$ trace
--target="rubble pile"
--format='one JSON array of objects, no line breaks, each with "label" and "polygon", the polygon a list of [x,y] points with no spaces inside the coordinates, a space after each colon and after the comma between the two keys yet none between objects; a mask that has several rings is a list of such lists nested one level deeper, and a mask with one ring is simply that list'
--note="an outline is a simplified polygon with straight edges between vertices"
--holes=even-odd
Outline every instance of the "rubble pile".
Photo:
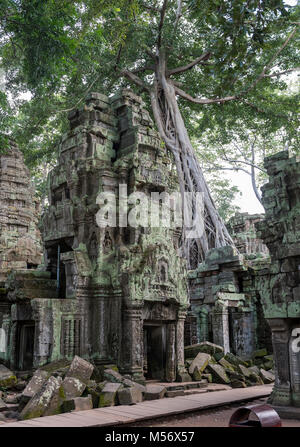
[{"label": "rubble pile", "polygon": [[209,382],[219,383],[229,385],[233,388],[240,388],[250,386],[273,383],[275,379],[273,367],[273,355],[268,355],[266,348],[253,352],[251,359],[245,360],[231,353],[225,354],[223,347],[207,341],[185,347],[186,367],[193,380],[198,381],[205,378]]},{"label": "rubble pile", "polygon": [[154,383],[144,385],[131,380],[129,376],[120,374],[116,365],[105,365],[98,367],[75,355],[72,361],[65,359],[50,363],[36,370],[33,375],[24,374],[19,379],[5,365],[0,365],[0,423],[8,422],[12,419],[23,420],[62,413],[118,405],[132,405],[147,400],[151,400],[177,396],[191,393],[191,388],[197,389],[207,387],[207,382],[205,378],[196,382],[184,383],[173,385]]}]

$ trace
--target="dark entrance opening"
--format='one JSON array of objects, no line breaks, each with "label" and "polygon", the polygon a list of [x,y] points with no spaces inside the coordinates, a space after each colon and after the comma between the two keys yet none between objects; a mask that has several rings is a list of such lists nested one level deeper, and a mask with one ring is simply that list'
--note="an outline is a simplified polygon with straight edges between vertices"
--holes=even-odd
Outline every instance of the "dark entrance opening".
[{"label": "dark entrance opening", "polygon": [[57,280],[57,298],[66,298],[66,275],[65,266],[61,259],[61,254],[67,252],[72,251],[73,238],[66,238],[68,239],[61,240],[54,243],[49,246],[46,246],[47,252],[48,263],[47,270],[51,272],[51,278]]},{"label": "dark entrance opening", "polygon": [[144,323],[144,370],[145,378],[148,379],[165,380],[166,373],[165,369],[166,361],[166,325],[156,325],[152,323]]},{"label": "dark entrance opening", "polygon": [[18,369],[22,371],[27,371],[33,369],[34,338],[35,328],[35,323],[32,321],[25,322],[19,323],[18,334],[17,355],[18,353]]}]

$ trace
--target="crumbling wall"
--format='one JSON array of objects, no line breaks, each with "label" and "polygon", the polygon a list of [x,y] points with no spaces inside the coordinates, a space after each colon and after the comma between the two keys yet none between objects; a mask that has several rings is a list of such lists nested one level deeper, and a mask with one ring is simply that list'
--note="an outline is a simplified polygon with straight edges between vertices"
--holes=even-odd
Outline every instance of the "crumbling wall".
[{"label": "crumbling wall", "polygon": [[[269,271],[257,279],[257,287],[261,296],[264,312],[272,331],[272,339],[275,359],[276,377],[275,384],[270,401],[274,406],[278,407],[278,411],[282,414],[287,411],[285,407],[300,407],[300,390],[299,371],[300,357],[297,351],[297,337],[300,332],[296,330],[300,327],[300,186],[300,162],[299,157],[289,157],[288,151],[284,151],[265,159],[265,167],[269,176],[269,181],[262,189],[262,200],[266,212],[264,220],[256,225],[259,237],[263,239],[270,252],[271,260]],[[293,413],[292,408],[289,414]]]},{"label": "crumbling wall", "polygon": [[[149,334],[148,343],[160,340],[164,345],[160,355],[163,361],[158,372],[163,378],[171,381],[189,379],[184,366],[184,323],[188,301],[185,262],[180,255],[178,247],[181,230],[177,228],[152,227],[119,225],[119,208],[116,215],[117,225],[100,226],[97,219],[102,193],[114,194],[117,204],[121,201],[119,185],[125,185],[128,193],[143,192],[149,199],[152,192],[169,193],[179,190],[174,164],[162,145],[151,118],[141,99],[126,89],[111,98],[99,93],[90,93],[82,107],[69,113],[70,130],[62,137],[57,165],[48,176],[49,206],[43,216],[42,222],[46,272],[42,272],[48,284],[47,290],[42,290],[40,282],[41,276],[36,271],[34,278],[25,277],[19,271],[10,278],[9,297],[21,319],[24,314],[20,306],[27,302],[27,309],[34,324],[34,367],[64,357],[71,358],[76,354],[93,360],[98,364],[117,363],[121,371],[143,381],[147,359],[145,333]],[[12,335],[10,345],[16,349],[16,335]],[[14,324],[9,333],[18,334]]]},{"label": "crumbling wall", "polygon": [[254,259],[259,256],[268,256],[268,249],[261,239],[258,238],[257,233],[255,226],[256,223],[261,221],[265,216],[262,214],[251,214],[244,212],[246,213],[237,213],[228,220],[227,227],[232,237],[236,247],[240,253],[247,255],[254,255],[245,257]]},{"label": "crumbling wall", "polygon": [[189,280],[191,307],[186,325],[191,326],[186,328],[186,345],[192,344],[191,335],[193,331],[193,319],[197,319],[197,341],[199,342],[207,340],[222,345],[226,352],[232,352],[246,359],[255,349],[267,348],[268,352],[272,352],[271,334],[269,326],[263,316],[260,288],[261,279],[269,272],[270,260],[267,247],[257,235],[255,224],[263,219],[263,215],[250,215],[246,213],[238,213],[230,219],[228,227],[238,250],[228,246],[211,250],[208,254],[204,262],[199,265],[197,269],[189,272]]},{"label": "crumbling wall", "polygon": [[[0,329],[2,341],[0,348],[0,360],[14,366],[18,362],[15,346],[15,339],[22,337],[16,323],[17,317],[10,295],[9,284],[10,272],[16,269],[25,273],[33,271],[42,261],[42,250],[40,233],[38,227],[39,211],[39,202],[34,193],[34,188],[31,183],[29,171],[25,165],[23,156],[14,142],[10,141],[10,146],[1,152],[0,159]],[[28,321],[32,318],[27,311],[23,315],[25,319],[23,327],[29,328]],[[29,294],[36,285],[35,279],[30,278]]]}]

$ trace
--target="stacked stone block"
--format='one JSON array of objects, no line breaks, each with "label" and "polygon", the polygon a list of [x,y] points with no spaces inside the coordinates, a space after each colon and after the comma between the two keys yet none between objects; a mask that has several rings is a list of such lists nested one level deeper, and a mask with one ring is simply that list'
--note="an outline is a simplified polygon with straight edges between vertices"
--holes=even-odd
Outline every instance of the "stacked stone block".
[{"label": "stacked stone block", "polygon": [[258,285],[262,299],[265,314],[272,331],[272,337],[275,360],[276,376],[275,384],[270,401],[281,414],[299,417],[300,397],[300,387],[299,372],[300,358],[297,346],[297,337],[300,330],[300,195],[300,161],[298,156],[289,157],[288,151],[284,151],[265,159],[265,164],[269,177],[269,181],[262,189],[263,194],[262,199],[266,212],[265,219],[257,225],[258,235],[264,240],[270,252],[271,262],[269,272],[260,278]]},{"label": "stacked stone block", "polygon": [[34,189],[31,184],[29,171],[25,165],[22,153],[19,151],[15,143],[11,141],[9,147],[0,156],[0,280],[5,280],[7,273],[10,269],[24,269],[36,267],[41,263],[41,255],[42,251],[40,235],[38,228],[39,208],[39,203],[34,194]]}]

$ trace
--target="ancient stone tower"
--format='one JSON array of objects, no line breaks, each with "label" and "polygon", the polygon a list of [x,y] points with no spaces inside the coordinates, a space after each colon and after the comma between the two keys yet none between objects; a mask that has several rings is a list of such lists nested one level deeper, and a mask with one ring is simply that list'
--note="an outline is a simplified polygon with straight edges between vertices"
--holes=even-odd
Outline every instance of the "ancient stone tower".
[{"label": "ancient stone tower", "polygon": [[264,216],[263,214],[236,213],[233,217],[231,217],[227,225],[229,231],[234,241],[236,247],[240,253],[247,255],[254,255],[253,258],[259,254],[263,256],[267,256],[269,252],[266,246],[263,241],[258,238],[256,233],[255,224],[263,220]]},{"label": "ancient stone tower", "polygon": [[[96,364],[117,364],[122,372],[142,381],[145,377],[172,381],[190,379],[184,368],[184,321],[188,304],[185,262],[180,256],[178,248],[181,229],[160,226],[120,225],[121,183],[128,193],[142,194],[150,199],[152,192],[167,193],[178,190],[176,169],[163,147],[150,117],[141,100],[130,91],[125,90],[112,98],[96,93],[89,94],[84,107],[69,114],[70,130],[61,140],[57,166],[50,172],[48,180],[49,206],[42,219],[45,254],[45,271],[30,270],[31,276],[17,270],[11,274],[7,287],[10,306],[5,313],[5,328],[11,349],[5,358],[14,367],[24,370],[24,364],[18,360],[18,327],[25,318],[31,321],[33,345],[26,348],[35,367],[50,361],[65,357],[70,358],[76,354],[94,360]],[[116,225],[100,226],[97,217],[102,205],[100,195],[105,192],[115,197],[118,208]],[[128,213],[132,211],[133,203],[128,208]],[[158,213],[161,205],[158,199]]]},{"label": "ancient stone tower", "polygon": [[15,144],[11,141],[10,147],[0,157],[0,280],[5,279],[7,272],[11,269],[24,269],[37,267],[41,262],[41,254],[42,252],[40,234],[37,226],[39,214],[39,203],[34,194],[34,189],[31,185],[29,171],[25,166],[22,153],[18,150]]}]

